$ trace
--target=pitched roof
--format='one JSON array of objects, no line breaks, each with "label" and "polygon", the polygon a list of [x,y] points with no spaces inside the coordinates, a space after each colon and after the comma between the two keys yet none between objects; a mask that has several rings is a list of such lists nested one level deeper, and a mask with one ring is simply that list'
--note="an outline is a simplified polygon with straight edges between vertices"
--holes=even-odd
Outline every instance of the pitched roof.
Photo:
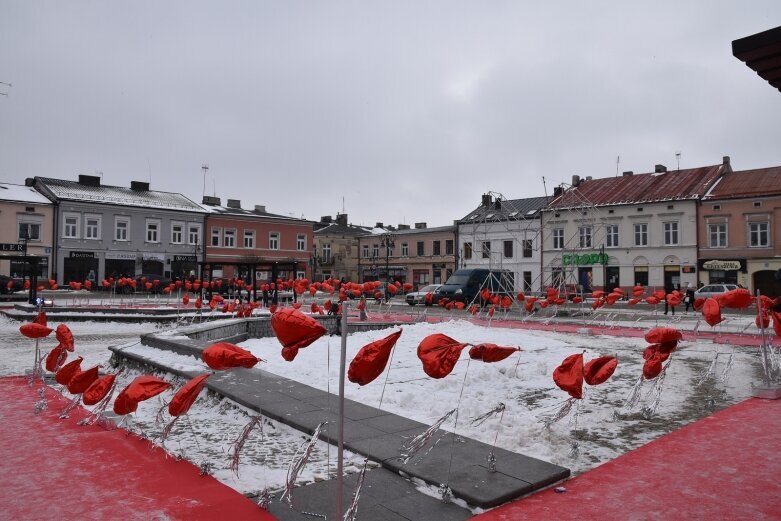
[{"label": "pitched roof", "polygon": [[293,221],[303,223],[312,222],[302,218],[294,217],[271,213],[264,210],[237,208],[225,206],[203,204],[199,206],[205,211],[215,215],[230,217],[264,218],[283,221]]},{"label": "pitched roof", "polygon": [[50,200],[31,187],[21,185],[6,183],[0,183],[0,200],[3,201],[28,203],[39,204],[52,204]]},{"label": "pitched roof", "polygon": [[148,208],[189,211],[203,213],[203,209],[197,204],[181,194],[149,190],[134,190],[130,188],[105,185],[93,185],[83,184],[78,182],[52,178],[36,177],[35,180],[53,195],[57,200],[66,200]]},{"label": "pitched roof", "polygon": [[493,200],[489,206],[481,205],[458,221],[461,224],[471,222],[487,220],[495,220],[499,221],[508,220],[515,220],[534,219],[539,217],[540,210],[546,207],[548,198],[544,197],[537,197],[507,200]]},{"label": "pitched roof", "polygon": [[371,228],[368,232],[363,234],[364,237],[381,236],[390,232],[393,236],[413,235],[417,234],[447,232],[455,232],[457,226],[451,225],[447,226],[419,228],[399,229],[375,228]]},{"label": "pitched roof", "polygon": [[720,164],[704,167],[672,171],[621,176],[580,181],[579,185],[567,189],[550,203],[549,208],[567,208],[594,205],[618,205],[679,200],[695,200],[703,197],[722,173],[729,170],[728,165]]},{"label": "pitched roof", "polygon": [[733,172],[724,175],[711,189],[704,199],[720,199],[763,196],[781,194],[781,166]]},{"label": "pitched roof", "polygon": [[352,236],[364,235],[370,232],[371,228],[354,225],[350,224],[344,225],[334,221],[330,222],[331,223],[318,222],[314,224],[315,229],[314,231],[315,235],[354,235]]}]

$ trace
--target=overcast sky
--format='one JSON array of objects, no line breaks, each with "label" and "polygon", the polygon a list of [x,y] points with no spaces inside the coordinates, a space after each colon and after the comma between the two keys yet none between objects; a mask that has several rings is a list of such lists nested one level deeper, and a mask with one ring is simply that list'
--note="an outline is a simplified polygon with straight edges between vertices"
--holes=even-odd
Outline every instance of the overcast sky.
[{"label": "overcast sky", "polygon": [[0,0],[0,81],[13,84],[0,86],[0,147],[0,181],[18,183],[36,175],[76,180],[78,174],[102,172],[104,184],[129,186],[130,180],[151,180],[152,189],[180,192],[199,202],[204,191],[201,164],[209,163],[205,194],[241,200],[244,208],[264,203],[269,211],[314,219],[345,210],[355,224],[427,222],[429,226],[450,224],[478,205],[482,193],[493,190],[510,199],[544,195],[573,175],[607,177],[620,171],[650,172],[657,162],[674,168],[679,150],[681,168],[717,164],[728,154],[735,170],[781,165],[781,94],[731,54],[731,41],[781,25],[781,1],[631,2],[390,1],[106,2]]}]

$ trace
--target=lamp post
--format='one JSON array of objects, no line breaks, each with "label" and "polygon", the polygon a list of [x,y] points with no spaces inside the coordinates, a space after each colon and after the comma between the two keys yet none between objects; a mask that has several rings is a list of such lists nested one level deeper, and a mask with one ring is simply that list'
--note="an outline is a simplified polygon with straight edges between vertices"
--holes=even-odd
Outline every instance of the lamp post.
[{"label": "lamp post", "polygon": [[386,303],[389,298],[388,285],[390,284],[389,261],[390,251],[394,248],[395,244],[395,236],[388,230],[381,238],[381,243],[385,249],[386,257],[386,276],[385,297]]},{"label": "lamp post", "polygon": [[317,252],[317,248],[316,244],[313,244],[313,249],[312,253],[310,257],[310,265],[312,268],[312,280],[313,282],[317,281],[317,268],[318,264],[322,265],[322,257],[318,257]]}]

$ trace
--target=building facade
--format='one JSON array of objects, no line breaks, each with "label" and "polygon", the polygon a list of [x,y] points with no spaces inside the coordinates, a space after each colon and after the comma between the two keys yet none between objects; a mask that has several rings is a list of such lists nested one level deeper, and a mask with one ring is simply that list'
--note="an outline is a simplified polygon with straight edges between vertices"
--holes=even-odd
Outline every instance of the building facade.
[{"label": "building facade", "polygon": [[54,203],[54,230],[53,253],[55,265],[51,275],[59,284],[89,280],[94,283],[109,277],[155,275],[166,278],[185,277],[195,272],[198,250],[202,242],[204,212],[201,207],[181,194],[149,190],[149,183],[132,181],[130,188],[102,185],[98,176],[80,175],[78,181],[72,181],[39,177],[28,179],[26,184],[33,187]]},{"label": "building facade", "polygon": [[398,229],[393,227],[385,227],[379,222],[370,234],[358,237],[358,266],[360,282],[376,280],[383,281],[389,280],[412,283],[415,289],[428,284],[444,283],[456,268],[456,226],[428,228],[426,223],[422,222],[411,228],[407,225],[399,225]]},{"label": "building facade", "polygon": [[725,174],[702,199],[699,214],[699,255],[700,281],[705,284],[716,283],[740,284],[754,292],[758,290],[763,294],[774,297],[781,296],[781,283],[776,275],[781,269],[781,166]]},{"label": "building facade", "polygon": [[698,202],[720,177],[731,170],[729,158],[725,157],[722,164],[700,168],[670,171],[658,164],[655,172],[635,175],[631,171],[616,177],[582,180],[574,176],[571,186],[559,188],[549,206],[543,213],[543,276],[546,285],[572,284],[586,292],[596,289],[629,288],[636,284],[656,288],[684,288],[688,285],[696,286],[698,279]]},{"label": "building facade", "polygon": [[310,256],[313,240],[313,223],[307,220],[269,213],[263,205],[257,205],[252,209],[243,209],[239,200],[229,199],[224,207],[219,198],[206,196],[203,200],[203,207],[208,213],[206,220],[207,237],[204,266],[208,274],[205,278],[238,277],[260,281],[282,279],[307,278],[311,276]]},{"label": "building facade", "polygon": [[322,217],[319,223],[314,224],[314,245],[312,257],[313,280],[322,281],[331,278],[350,281],[359,281],[358,260],[358,237],[371,232],[370,228],[349,224],[347,214],[337,214],[335,220],[328,216]]},{"label": "building facade", "polygon": [[52,202],[31,187],[0,182],[0,255],[7,258],[0,259],[0,274],[20,279],[30,277],[28,264],[22,261],[24,254],[37,259],[37,277],[44,280],[49,279],[52,262],[52,251],[54,206]]},{"label": "building facade", "polygon": [[541,271],[542,259],[541,247],[542,239],[540,220],[542,209],[547,205],[547,197],[542,197],[508,200],[490,193],[483,195],[481,205],[458,221],[458,246],[459,268],[483,268],[507,270],[511,273],[515,291],[540,291],[542,287]]}]

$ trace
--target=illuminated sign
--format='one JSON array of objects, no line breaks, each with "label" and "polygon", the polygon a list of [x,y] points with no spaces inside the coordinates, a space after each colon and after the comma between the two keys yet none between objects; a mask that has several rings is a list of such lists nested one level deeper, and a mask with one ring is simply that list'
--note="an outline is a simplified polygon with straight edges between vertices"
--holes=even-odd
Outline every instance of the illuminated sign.
[{"label": "illuminated sign", "polygon": [[601,264],[606,265],[608,261],[608,255],[603,253],[598,253],[594,252],[581,255],[573,254],[568,254],[562,255],[562,265],[586,265]]}]

